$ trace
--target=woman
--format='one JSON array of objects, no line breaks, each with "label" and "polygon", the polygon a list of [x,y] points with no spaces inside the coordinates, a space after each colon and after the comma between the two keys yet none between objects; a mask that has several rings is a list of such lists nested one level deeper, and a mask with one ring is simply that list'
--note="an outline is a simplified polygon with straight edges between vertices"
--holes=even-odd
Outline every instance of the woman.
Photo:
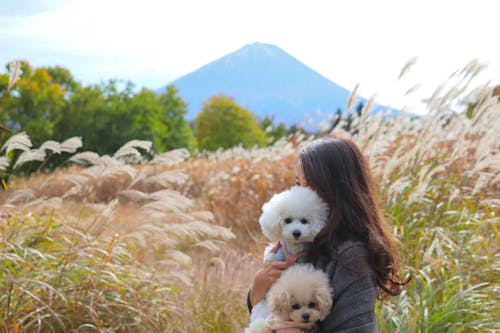
[{"label": "woman", "polygon": [[[339,137],[330,137],[313,141],[300,152],[296,175],[296,185],[306,186],[317,192],[323,200],[329,204],[330,212],[327,225],[315,238],[309,258],[316,268],[324,270],[329,275],[333,293],[333,307],[327,318],[318,324],[314,332],[328,333],[335,332],[377,332],[375,309],[375,301],[389,295],[400,295],[403,286],[410,280],[403,281],[399,275],[400,266],[397,251],[392,238],[386,227],[375,200],[375,190],[366,159],[353,141]],[[249,309],[263,299],[271,286],[280,276],[287,264],[283,262],[274,262],[266,265],[257,272],[248,296]]]}]

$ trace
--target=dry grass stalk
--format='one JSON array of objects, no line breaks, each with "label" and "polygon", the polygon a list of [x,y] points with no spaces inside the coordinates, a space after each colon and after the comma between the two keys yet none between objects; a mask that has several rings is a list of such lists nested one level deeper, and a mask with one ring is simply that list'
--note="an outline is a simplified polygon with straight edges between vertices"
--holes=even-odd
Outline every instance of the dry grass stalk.
[{"label": "dry grass stalk", "polygon": [[[183,150],[164,155],[147,165],[130,166],[119,160],[87,154],[76,158],[93,165],[85,169],[73,167],[50,175],[36,175],[29,179],[15,179],[10,190],[0,196],[3,212],[31,211],[41,215],[41,221],[48,219],[63,221],[61,229],[70,242],[67,266],[82,256],[101,254],[104,282],[112,285],[111,274],[139,263],[146,282],[135,274],[125,275],[122,286],[129,288],[136,283],[162,287],[147,293],[156,305],[141,307],[134,303],[142,318],[148,317],[151,322],[140,322],[153,331],[161,329],[179,332],[217,332],[242,330],[248,318],[244,302],[248,285],[257,268],[265,242],[257,222],[261,205],[273,194],[293,184],[298,150],[310,139],[293,137],[263,149],[235,149],[203,154],[191,160]],[[472,62],[462,71],[451,77],[465,80],[452,86],[442,85],[428,102],[430,115],[414,119],[400,115],[396,118],[368,117],[364,109],[361,118],[353,123],[358,134],[352,137],[367,154],[378,182],[386,219],[399,239],[406,269],[414,274],[414,279],[399,298],[385,301],[378,310],[381,331],[416,332],[494,331],[495,292],[498,288],[499,219],[500,203],[496,198],[500,190],[499,144],[498,140],[500,107],[490,88],[475,90],[477,104],[471,115],[451,111],[470,96],[467,86],[482,67]],[[127,331],[122,320],[114,322],[111,315],[92,308],[94,316],[101,315],[112,324],[97,328]],[[102,284],[94,277],[87,292],[108,309],[110,303],[99,294]],[[45,288],[47,299],[61,300],[56,289]],[[61,306],[56,311],[68,310],[68,303],[51,301]],[[120,255],[134,260],[118,262]],[[49,324],[59,328],[62,324],[53,321]],[[129,330],[142,330],[130,323]],[[19,235],[26,237],[27,233],[19,229]],[[33,313],[31,319],[42,318]],[[68,322],[77,322],[70,315]]]}]

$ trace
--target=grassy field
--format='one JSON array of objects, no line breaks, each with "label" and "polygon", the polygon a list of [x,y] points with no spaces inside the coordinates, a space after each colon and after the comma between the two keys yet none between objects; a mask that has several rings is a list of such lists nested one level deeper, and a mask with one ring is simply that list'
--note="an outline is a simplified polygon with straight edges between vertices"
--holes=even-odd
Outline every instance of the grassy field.
[{"label": "grassy field", "polygon": [[[136,141],[114,157],[83,154],[73,156],[73,161],[85,161],[87,165],[76,165],[47,174],[36,173],[28,178],[12,178],[0,197],[0,332],[240,332],[249,319],[245,301],[248,286],[260,264],[265,242],[257,222],[261,206],[272,194],[292,185],[298,150],[311,139],[294,137],[262,149],[234,149],[191,157],[182,149],[156,156],[153,161],[128,165],[141,143]],[[468,113],[453,114],[446,111],[458,102],[462,92],[458,85],[448,90],[442,88],[429,102],[429,115],[418,119],[370,117],[367,110],[353,124],[358,131],[353,138],[367,155],[380,187],[381,204],[386,218],[399,242],[406,274],[414,277],[401,296],[384,300],[377,309],[381,332],[498,332],[500,282],[500,139],[500,105],[489,88],[475,94],[477,103]]]}]

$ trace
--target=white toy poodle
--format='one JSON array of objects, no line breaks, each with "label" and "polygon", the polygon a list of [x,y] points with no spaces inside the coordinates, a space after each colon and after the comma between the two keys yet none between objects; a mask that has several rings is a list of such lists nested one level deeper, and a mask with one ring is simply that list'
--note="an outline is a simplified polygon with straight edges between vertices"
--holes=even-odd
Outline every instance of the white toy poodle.
[{"label": "white toy poodle", "polygon": [[245,332],[250,333],[269,333],[273,332],[286,333],[299,333],[312,328],[318,320],[322,320],[329,314],[332,304],[332,292],[327,274],[320,270],[315,270],[311,264],[299,264],[288,268],[270,289],[267,295],[267,299],[270,313],[266,318],[259,318],[252,322],[249,327]]},{"label": "white toy poodle", "polygon": [[[276,243],[271,244],[265,249],[264,261],[286,261],[290,263],[302,262],[314,238],[325,226],[328,216],[328,205],[322,201],[318,194],[309,188],[298,186],[293,187],[275,195],[261,207],[263,212],[259,220],[262,229],[265,236]],[[267,298],[254,306],[252,310],[249,328],[244,332],[261,332],[261,329],[252,329],[255,325],[262,326],[263,320],[270,315]],[[295,282],[306,290],[310,289],[301,280]],[[304,273],[299,276],[297,278],[308,275]]]},{"label": "white toy poodle", "polygon": [[263,212],[259,219],[262,230],[264,234],[269,240],[277,242],[268,246],[265,251],[264,262],[276,261],[288,261],[294,263],[306,254],[314,238],[323,228],[326,224],[328,216],[328,205],[319,197],[317,193],[306,187],[294,186],[289,189],[274,195],[270,200],[263,205],[262,210]]}]

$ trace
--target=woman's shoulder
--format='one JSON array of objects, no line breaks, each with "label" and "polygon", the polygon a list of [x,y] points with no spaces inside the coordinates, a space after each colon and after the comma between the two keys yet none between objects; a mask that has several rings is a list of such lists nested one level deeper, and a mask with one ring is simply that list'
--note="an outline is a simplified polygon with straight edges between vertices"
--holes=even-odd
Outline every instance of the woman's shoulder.
[{"label": "woman's shoulder", "polygon": [[327,272],[330,276],[332,278],[339,273],[345,277],[353,277],[363,275],[373,275],[374,273],[372,266],[370,264],[370,260],[369,251],[366,243],[362,241],[354,239],[348,239],[339,242],[326,253],[325,253],[317,260],[317,267]]},{"label": "woman's shoulder", "polygon": [[320,255],[320,261],[343,261],[341,262],[349,261],[355,259],[364,258],[369,256],[368,247],[366,243],[360,240],[354,239],[345,239],[347,240],[338,241],[335,246],[330,247],[326,250]]},{"label": "woman's shoulder", "polygon": [[359,240],[354,239],[351,239],[341,242],[332,250],[331,257],[336,260],[343,264],[351,262],[367,263],[369,259],[369,254],[368,247],[366,243]]},{"label": "woman's shoulder", "polygon": [[338,245],[333,248],[337,255],[343,255],[343,256],[351,254],[357,254],[364,255],[368,254],[367,244],[364,242],[360,240],[356,239],[346,239],[348,240],[340,241]]}]

